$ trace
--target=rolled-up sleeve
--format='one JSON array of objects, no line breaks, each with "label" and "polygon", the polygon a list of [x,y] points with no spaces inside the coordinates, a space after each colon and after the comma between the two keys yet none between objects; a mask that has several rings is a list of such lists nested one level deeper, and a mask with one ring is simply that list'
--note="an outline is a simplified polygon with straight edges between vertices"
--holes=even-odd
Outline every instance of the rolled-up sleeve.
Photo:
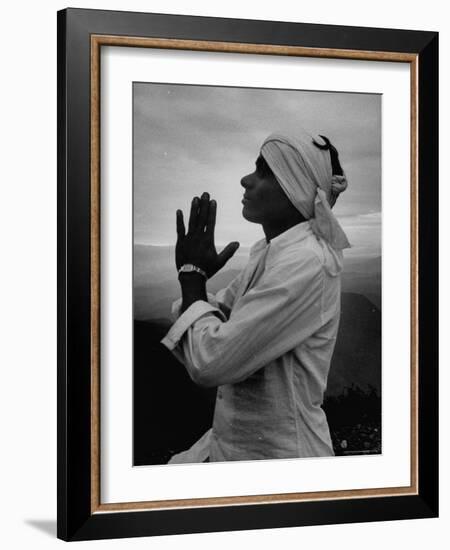
[{"label": "rolled-up sleeve", "polygon": [[[227,287],[214,294],[208,292],[207,295],[208,303],[213,306],[213,312],[215,312],[218,308],[228,320],[242,277],[242,274],[240,274],[232,280]],[[173,321],[177,321],[181,314],[182,299],[181,298],[172,303],[171,313]],[[196,306],[195,313],[199,312],[205,306]],[[162,343],[166,345],[171,344],[163,339]],[[185,322],[184,325],[188,326],[192,323]],[[195,314],[192,319],[195,320],[198,318]],[[207,302],[200,301],[204,304]],[[187,318],[191,318],[190,314]]]},{"label": "rolled-up sleeve", "polygon": [[181,315],[162,342],[182,361],[194,382],[204,386],[216,386],[242,381],[254,372],[297,346],[321,327],[324,321],[322,313],[323,283],[323,274],[320,262],[315,253],[306,251],[301,257],[294,255],[285,262],[267,268],[258,283],[234,303],[228,320],[221,310],[213,305],[200,301],[194,303]]},{"label": "rolled-up sleeve", "polygon": [[[185,333],[196,321],[205,316],[218,316],[222,321],[226,321],[226,317],[219,308],[207,302],[200,300],[195,302],[180,315],[178,317],[176,321],[162,341],[161,341],[168,349],[173,350],[178,344],[180,340]],[[174,308],[178,308],[178,304],[174,304]]]}]

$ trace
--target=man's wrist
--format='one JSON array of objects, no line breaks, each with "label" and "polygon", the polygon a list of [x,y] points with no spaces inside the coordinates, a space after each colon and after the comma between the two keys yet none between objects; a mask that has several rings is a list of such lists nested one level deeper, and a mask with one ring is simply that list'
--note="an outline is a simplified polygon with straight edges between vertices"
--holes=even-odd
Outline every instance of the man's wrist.
[{"label": "man's wrist", "polygon": [[179,281],[181,286],[182,300],[181,312],[183,312],[193,303],[199,300],[207,301],[206,280],[200,273],[195,272],[183,273],[183,272],[179,274]]},{"label": "man's wrist", "polygon": [[204,276],[196,271],[190,272],[180,272],[178,276],[179,281],[182,287],[202,288],[206,286],[206,280]]},{"label": "man's wrist", "polygon": [[181,286],[181,290],[183,298],[188,298],[189,300],[196,299],[205,299],[207,294],[206,293],[206,280],[201,274],[194,272],[188,273],[180,273],[178,278]]}]

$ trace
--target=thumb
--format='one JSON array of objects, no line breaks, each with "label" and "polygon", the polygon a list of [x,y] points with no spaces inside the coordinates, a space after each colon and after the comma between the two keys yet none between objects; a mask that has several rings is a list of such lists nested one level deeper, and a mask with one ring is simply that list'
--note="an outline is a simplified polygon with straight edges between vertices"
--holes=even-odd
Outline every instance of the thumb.
[{"label": "thumb", "polygon": [[230,242],[218,255],[218,263],[221,269],[235,253],[238,249],[241,243],[237,242]]}]

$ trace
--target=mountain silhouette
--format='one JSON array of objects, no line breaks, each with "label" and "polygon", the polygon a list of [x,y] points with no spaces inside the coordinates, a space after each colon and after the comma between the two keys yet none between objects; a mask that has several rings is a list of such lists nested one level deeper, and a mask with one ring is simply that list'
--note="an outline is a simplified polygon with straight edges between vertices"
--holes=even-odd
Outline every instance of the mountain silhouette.
[{"label": "mountain silhouette", "polygon": [[[185,369],[160,342],[172,324],[166,317],[144,321],[134,321],[134,419],[133,423],[134,437],[134,465],[165,463],[173,453],[187,448],[197,440],[212,424],[216,389],[198,387],[191,380]],[[353,293],[343,293],[342,298],[341,321],[335,350],[331,364],[326,397],[342,395],[346,389],[355,386],[364,390],[375,389],[380,396],[381,386],[381,313],[366,297]]]},{"label": "mountain silhouette", "polygon": [[326,395],[340,395],[345,389],[353,385],[365,391],[374,388],[380,396],[381,392],[381,313],[377,307],[364,296],[354,293],[342,293],[341,302],[341,316],[336,345],[330,367]]},{"label": "mountain silhouette", "polygon": [[[181,295],[175,265],[175,251],[173,246],[134,245],[134,282],[133,293],[134,315],[134,357],[133,396],[134,422],[133,464],[137,465],[165,463],[173,453],[186,449],[193,443],[211,426],[212,422],[216,390],[198,387],[192,382],[185,369],[160,342],[171,325],[171,303]],[[330,404],[341,403],[341,398],[351,387],[381,397],[381,257],[346,259],[342,280],[341,318],[335,350],[332,358],[325,397],[332,412],[332,423],[339,416]],[[231,260],[226,267],[207,282],[207,291],[214,293],[223,288],[239,273],[246,261],[246,252],[241,250],[239,255]],[[358,413],[350,406],[349,416],[357,418]]]},{"label": "mountain silhouette", "polygon": [[134,321],[133,393],[133,465],[159,464],[166,463],[172,454],[188,448],[211,426],[214,408],[216,390],[202,388],[193,383],[182,364],[177,361],[167,348],[160,343],[171,324],[166,318],[149,321]]}]

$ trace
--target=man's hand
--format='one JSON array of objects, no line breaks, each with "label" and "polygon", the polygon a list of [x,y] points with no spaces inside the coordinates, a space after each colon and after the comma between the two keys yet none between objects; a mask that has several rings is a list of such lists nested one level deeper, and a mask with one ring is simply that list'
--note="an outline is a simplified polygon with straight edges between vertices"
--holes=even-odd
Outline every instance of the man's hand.
[{"label": "man's hand", "polygon": [[216,202],[210,199],[209,194],[205,192],[200,198],[194,197],[191,204],[191,208],[187,234],[186,234],[182,211],[177,209],[177,229],[176,258],[177,271],[185,264],[192,264],[205,271],[209,279],[220,270],[234,254],[239,247],[239,242],[232,242],[227,245],[221,253],[217,253],[214,241],[214,235],[216,219]]}]

